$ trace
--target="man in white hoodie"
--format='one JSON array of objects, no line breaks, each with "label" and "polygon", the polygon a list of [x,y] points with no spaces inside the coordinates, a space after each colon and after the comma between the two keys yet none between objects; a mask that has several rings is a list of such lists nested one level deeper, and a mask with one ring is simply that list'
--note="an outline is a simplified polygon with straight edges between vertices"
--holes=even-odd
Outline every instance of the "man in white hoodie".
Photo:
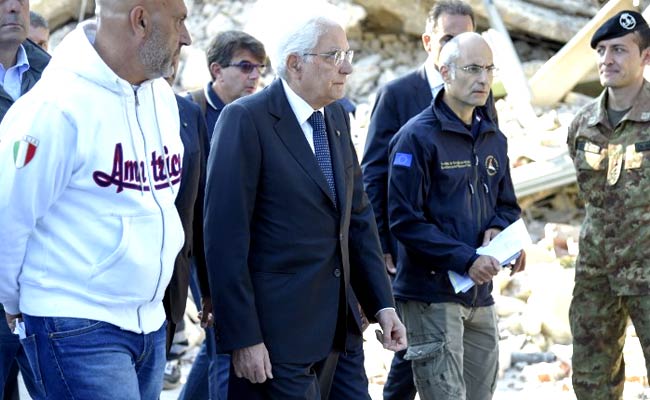
[{"label": "man in white hoodie", "polygon": [[97,21],[82,24],[62,41],[38,84],[11,108],[0,126],[0,220],[6,228],[0,231],[0,301],[5,307],[9,326],[16,329],[33,368],[41,399],[157,399],[160,393],[165,362],[165,314],[161,300],[173,270],[174,260],[183,242],[182,228],[174,204],[180,181],[183,152],[176,101],[168,84],[160,77],[172,74],[172,57],[192,41],[184,23],[187,11],[182,0],[98,0]]}]

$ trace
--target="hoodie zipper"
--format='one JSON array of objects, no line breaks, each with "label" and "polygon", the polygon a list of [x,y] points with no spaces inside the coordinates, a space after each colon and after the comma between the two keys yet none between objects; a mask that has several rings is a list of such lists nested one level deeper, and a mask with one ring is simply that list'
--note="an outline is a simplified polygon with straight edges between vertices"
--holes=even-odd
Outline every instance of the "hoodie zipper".
[{"label": "hoodie zipper", "polygon": [[[144,168],[147,172],[150,184],[150,191],[154,200],[160,211],[162,222],[162,237],[159,260],[159,272],[157,277],[155,289],[149,302],[153,302],[159,289],[163,270],[163,254],[165,239],[165,222],[164,211],[157,198],[154,179],[153,181],[150,168]],[[146,161],[147,151],[148,147],[146,138],[140,122],[138,110],[140,105],[138,94],[138,88],[133,88],[135,100],[135,112],[137,124],[143,140],[145,153],[145,163]],[[142,306],[138,306],[138,324],[141,330],[143,330],[141,322],[140,312]]]}]

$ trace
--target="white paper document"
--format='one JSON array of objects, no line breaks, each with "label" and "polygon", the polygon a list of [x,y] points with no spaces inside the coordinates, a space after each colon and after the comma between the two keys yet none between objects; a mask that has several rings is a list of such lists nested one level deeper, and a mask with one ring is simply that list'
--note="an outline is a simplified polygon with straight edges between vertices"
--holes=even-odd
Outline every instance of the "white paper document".
[{"label": "white paper document", "polygon": [[[487,246],[477,248],[476,253],[480,255],[488,255],[497,259],[502,266],[507,265],[516,260],[520,253],[524,248],[532,243],[530,236],[522,219],[520,218],[494,237]],[[474,284],[468,274],[461,275],[451,270],[448,272],[449,278],[453,286],[456,293],[468,291]]]},{"label": "white paper document", "polygon": [[26,338],[26,334],[25,325],[22,319],[16,319],[16,324],[12,333],[18,335],[20,340],[21,339],[25,339]]}]

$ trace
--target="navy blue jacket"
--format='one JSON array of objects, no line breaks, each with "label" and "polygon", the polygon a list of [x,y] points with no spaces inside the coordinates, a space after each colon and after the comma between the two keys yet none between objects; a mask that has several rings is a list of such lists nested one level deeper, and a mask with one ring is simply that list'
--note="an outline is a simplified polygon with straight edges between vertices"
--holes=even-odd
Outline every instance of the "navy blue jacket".
[{"label": "navy blue jacket", "polygon": [[260,92],[238,99],[225,107],[216,125],[208,162],[204,226],[206,254],[214,309],[218,352],[226,352],[264,342],[274,363],[305,363],[323,359],[334,348],[344,349],[349,315],[351,287],[370,319],[379,310],[394,304],[388,278],[384,267],[372,209],[363,190],[360,170],[351,140],[348,114],[335,102],[325,107],[325,119],[331,154],[338,204],[334,202],[325,178],[286,97],[279,78]]},{"label": "navy blue jacket", "polygon": [[180,96],[176,95],[180,119],[180,133],[184,148],[184,153],[182,163],[182,179],[175,203],[183,228],[185,236],[185,242],[175,261],[174,270],[169,284],[166,290],[163,302],[168,320],[177,323],[182,319],[185,311],[190,273],[190,259],[194,257],[197,269],[202,295],[209,296],[209,290],[205,257],[203,246],[203,204],[205,184],[206,154],[206,145],[207,139],[206,124],[199,106]]},{"label": "navy blue jacket", "polygon": [[475,141],[468,129],[442,101],[443,89],[438,94],[433,104],[408,122],[398,133],[390,144],[389,203],[390,230],[398,240],[398,270],[393,285],[395,298],[428,302],[456,302],[468,306],[481,306],[494,304],[491,295],[492,283],[484,284],[465,293],[455,294],[446,271],[451,270],[463,275],[477,257],[475,249],[481,245],[484,232],[493,227],[503,229],[520,217],[520,213],[510,175],[506,138],[489,118],[484,117],[488,113],[484,107],[479,108],[476,114],[481,121]]},{"label": "navy blue jacket", "polygon": [[372,112],[366,140],[364,154],[361,165],[365,190],[372,205],[376,220],[383,252],[396,256],[396,244],[389,231],[387,202],[388,174],[388,149],[390,140],[399,129],[411,118],[419,113],[431,103],[432,97],[424,66],[385,85],[378,91]]},{"label": "navy blue jacket", "polygon": [[[404,124],[431,104],[433,97],[424,66],[388,83],[378,91],[372,112],[361,166],[363,173],[364,186],[375,213],[383,253],[390,253],[394,259],[397,254],[396,243],[389,231],[387,199],[388,185],[388,150],[390,140]],[[493,97],[491,92],[487,102],[489,115],[492,120],[498,123]]]}]

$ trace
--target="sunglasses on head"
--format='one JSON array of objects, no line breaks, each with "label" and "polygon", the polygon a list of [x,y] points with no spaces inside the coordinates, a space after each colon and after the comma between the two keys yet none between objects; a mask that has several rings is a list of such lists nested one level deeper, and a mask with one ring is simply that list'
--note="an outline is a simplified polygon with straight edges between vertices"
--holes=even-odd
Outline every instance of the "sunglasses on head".
[{"label": "sunglasses on head", "polygon": [[248,74],[252,73],[255,68],[257,68],[260,74],[263,74],[266,70],[266,65],[264,64],[259,64],[248,62],[250,61],[242,61],[238,62],[240,63],[226,65],[228,66],[225,67],[235,67],[239,68],[242,73]]}]

